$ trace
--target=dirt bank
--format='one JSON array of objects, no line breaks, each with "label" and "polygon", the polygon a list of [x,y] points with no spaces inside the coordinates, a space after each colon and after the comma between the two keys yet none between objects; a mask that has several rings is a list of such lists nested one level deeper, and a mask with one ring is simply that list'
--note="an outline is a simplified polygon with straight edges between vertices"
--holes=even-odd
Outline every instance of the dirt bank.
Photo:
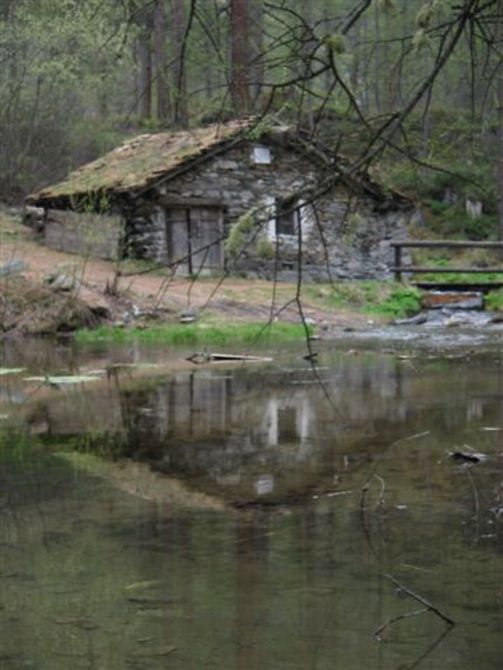
[{"label": "dirt bank", "polygon": [[[300,321],[298,306],[292,302],[297,292],[294,284],[232,278],[207,278],[194,281],[171,277],[167,271],[145,272],[143,267],[130,261],[120,264],[54,251],[38,244],[33,238],[30,230],[21,225],[19,214],[2,211],[0,215],[0,266],[14,267],[14,273],[0,277],[0,333],[46,333],[71,330],[104,322],[131,325],[178,321],[182,312],[192,310],[214,322],[265,322],[273,315],[279,320],[292,322]],[[349,311],[329,309],[306,298],[302,298],[303,314],[325,330],[367,327],[368,316]]]}]

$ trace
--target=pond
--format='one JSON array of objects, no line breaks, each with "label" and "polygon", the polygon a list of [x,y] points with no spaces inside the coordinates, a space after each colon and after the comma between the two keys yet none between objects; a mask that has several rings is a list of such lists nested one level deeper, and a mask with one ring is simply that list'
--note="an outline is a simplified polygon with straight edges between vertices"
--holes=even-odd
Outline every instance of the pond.
[{"label": "pond", "polygon": [[[402,345],[387,349],[355,339],[320,345],[315,369],[303,357],[305,351],[291,347],[273,351],[271,363],[187,365],[184,359],[190,352],[164,348],[131,347],[80,351],[68,342],[6,343],[0,355],[0,617],[0,667],[8,669],[172,669],[313,670],[401,669],[496,670],[503,656],[503,365],[499,347],[407,351]],[[85,380],[75,385],[58,377],[78,374]]]}]

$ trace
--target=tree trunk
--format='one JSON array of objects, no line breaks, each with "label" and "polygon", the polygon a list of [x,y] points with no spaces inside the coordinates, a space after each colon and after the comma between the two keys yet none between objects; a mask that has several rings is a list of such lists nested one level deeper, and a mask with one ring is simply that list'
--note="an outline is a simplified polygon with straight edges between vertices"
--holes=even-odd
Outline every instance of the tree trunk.
[{"label": "tree trunk", "polygon": [[188,125],[187,91],[186,80],[186,44],[184,44],[186,37],[185,33],[187,29],[184,0],[172,0],[172,15],[173,19],[172,28],[173,56],[174,64],[172,70],[172,86],[174,101],[173,105],[174,111],[174,124],[185,129]]},{"label": "tree trunk", "polygon": [[299,81],[303,86],[300,92],[298,105],[297,124],[300,128],[305,125],[311,130],[314,130],[313,107],[313,98],[304,88],[308,88],[310,84],[309,80],[312,62],[311,58],[312,54],[313,46],[311,31],[312,27],[315,23],[315,13],[313,4],[308,2],[300,2],[297,8],[298,15],[303,19],[303,23],[299,25],[299,34],[302,41],[298,48],[299,55],[298,74]]},{"label": "tree trunk", "polygon": [[[498,137],[498,145],[497,158],[498,162],[497,171],[497,186],[496,191],[498,195],[498,239],[503,242],[503,67],[500,63],[496,80],[497,91]],[[501,49],[501,43],[503,40],[503,0],[499,0],[497,7],[497,11],[496,42],[498,49]]]},{"label": "tree trunk", "polygon": [[498,204],[498,217],[499,221],[498,232],[498,237],[500,241],[503,241],[503,72],[501,72],[498,78],[497,84],[498,104],[498,157],[497,182]]},{"label": "tree trunk", "polygon": [[157,97],[157,118],[160,123],[167,123],[169,116],[169,100],[167,78],[166,47],[167,38],[166,31],[166,23],[165,0],[156,0],[154,12],[154,45],[155,67],[155,81]]},{"label": "tree trunk", "polygon": [[250,32],[251,36],[251,43],[252,63],[250,68],[251,80],[252,107],[255,112],[260,111],[260,102],[264,77],[264,65],[265,61],[264,46],[264,15],[263,0],[252,0],[250,12],[251,26]]},{"label": "tree trunk", "polygon": [[137,49],[139,70],[138,71],[138,111],[139,115],[142,120],[150,120],[152,117],[152,61],[151,38],[151,22],[149,13],[145,11],[139,18],[141,29],[138,39]]},{"label": "tree trunk", "polygon": [[248,4],[247,0],[231,0],[230,10],[230,28],[231,30],[230,41],[231,74],[230,85],[231,94],[234,107],[238,115],[247,115],[250,109],[249,80],[250,47],[249,30]]},{"label": "tree trunk", "polygon": [[381,35],[380,12],[380,7],[376,2],[374,13],[374,37],[375,41],[374,46],[374,80],[373,84],[374,94],[374,102],[376,111],[379,115],[381,111],[381,97],[380,82],[383,74],[382,71],[382,62],[381,58],[382,52],[382,47],[380,43]]}]

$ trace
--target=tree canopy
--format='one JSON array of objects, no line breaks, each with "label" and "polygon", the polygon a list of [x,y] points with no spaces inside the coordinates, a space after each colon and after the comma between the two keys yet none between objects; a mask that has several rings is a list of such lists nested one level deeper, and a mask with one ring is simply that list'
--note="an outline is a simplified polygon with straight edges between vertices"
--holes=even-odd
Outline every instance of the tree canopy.
[{"label": "tree canopy", "polygon": [[[502,0],[319,0],[148,0],[4,0],[0,5],[0,144],[0,194],[12,200],[67,173],[68,169],[89,160],[137,132],[182,128],[252,114],[260,121],[268,117],[307,129],[315,137],[351,157],[354,171],[384,165],[392,179],[400,166],[399,186],[407,188],[412,180],[427,190],[453,180],[468,193],[474,192],[495,212],[503,176],[493,180],[503,148]],[[426,169],[436,167],[434,177]]]}]

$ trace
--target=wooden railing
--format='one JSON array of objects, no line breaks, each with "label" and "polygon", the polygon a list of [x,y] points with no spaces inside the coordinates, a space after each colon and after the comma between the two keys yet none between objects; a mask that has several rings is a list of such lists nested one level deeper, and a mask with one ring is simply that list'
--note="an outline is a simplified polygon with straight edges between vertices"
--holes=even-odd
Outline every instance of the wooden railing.
[{"label": "wooden railing", "polygon": [[402,248],[428,248],[432,249],[441,248],[445,248],[458,249],[462,248],[473,249],[500,249],[503,253],[503,242],[489,242],[485,241],[481,242],[463,241],[427,240],[416,240],[414,241],[393,241],[389,244],[394,248],[394,266],[390,269],[394,272],[394,276],[397,281],[401,281],[403,273],[419,274],[420,273],[470,273],[475,274],[498,273],[503,274],[503,265],[498,267],[487,267],[483,268],[477,267],[436,267],[406,266],[402,265]]}]

